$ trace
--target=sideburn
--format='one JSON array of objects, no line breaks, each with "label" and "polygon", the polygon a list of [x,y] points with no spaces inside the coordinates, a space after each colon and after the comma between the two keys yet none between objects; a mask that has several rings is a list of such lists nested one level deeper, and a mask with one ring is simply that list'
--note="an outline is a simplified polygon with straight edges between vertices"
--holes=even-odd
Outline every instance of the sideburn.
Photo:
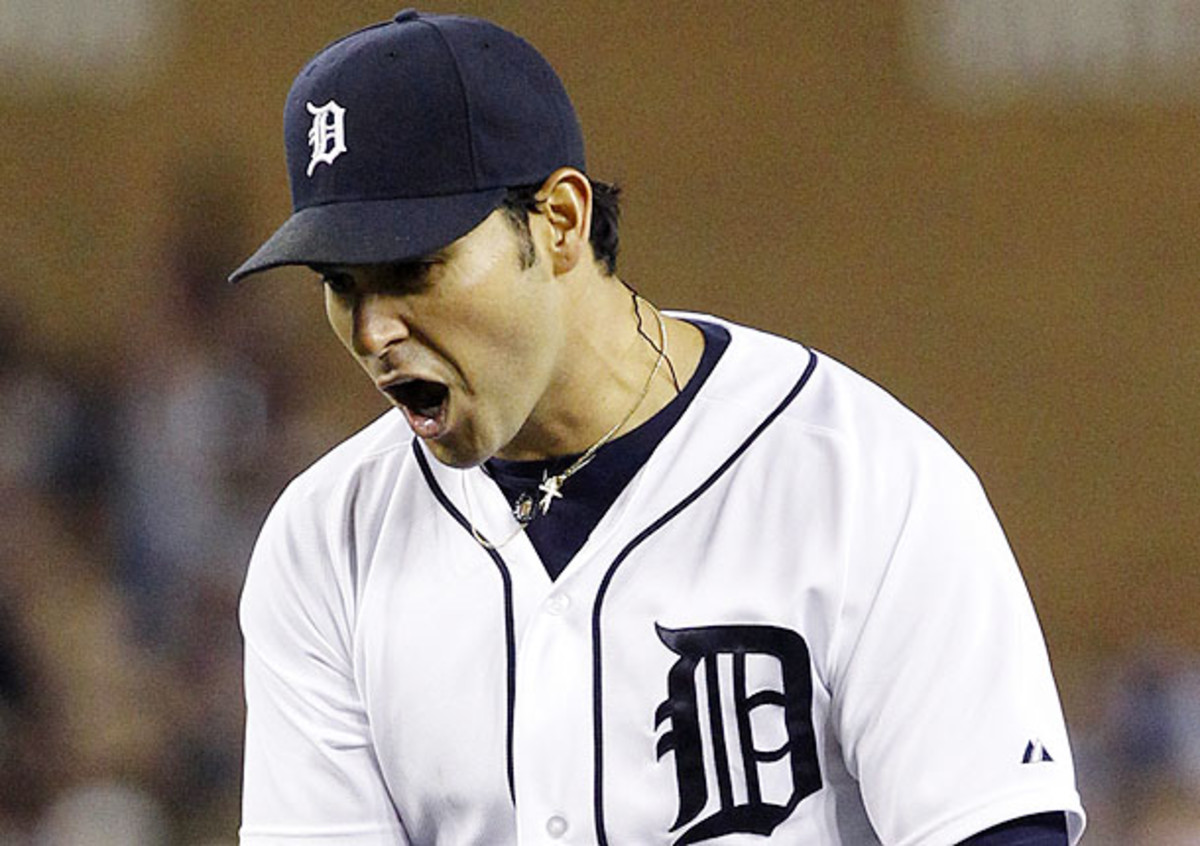
[{"label": "sideburn", "polygon": [[528,219],[529,209],[509,203],[505,203],[501,207],[517,238],[517,248],[521,269],[526,270],[534,266],[537,262],[537,256],[533,241]]}]

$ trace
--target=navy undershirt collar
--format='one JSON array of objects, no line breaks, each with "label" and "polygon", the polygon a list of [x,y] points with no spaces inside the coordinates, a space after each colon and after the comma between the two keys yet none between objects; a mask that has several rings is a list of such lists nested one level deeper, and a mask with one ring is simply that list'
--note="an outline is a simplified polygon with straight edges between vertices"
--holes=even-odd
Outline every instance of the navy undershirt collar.
[{"label": "navy undershirt collar", "polygon": [[[557,578],[628,483],[650,456],[658,444],[680,419],[728,346],[730,335],[724,327],[700,321],[690,321],[704,333],[704,350],[697,369],[681,392],[649,420],[601,448],[592,460],[563,484],[563,497],[556,500],[548,513],[536,516],[525,531],[552,579]],[[579,455],[570,455],[546,460],[532,461],[509,461],[492,458],[483,466],[500,488],[512,507],[524,492],[537,498],[537,488],[546,474],[553,475],[564,471]]]}]

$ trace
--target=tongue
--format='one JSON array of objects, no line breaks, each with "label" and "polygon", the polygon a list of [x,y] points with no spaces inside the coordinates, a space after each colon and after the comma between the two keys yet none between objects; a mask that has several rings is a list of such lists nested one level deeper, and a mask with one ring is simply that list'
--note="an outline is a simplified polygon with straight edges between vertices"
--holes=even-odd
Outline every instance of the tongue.
[{"label": "tongue", "polygon": [[442,430],[441,415],[437,412],[441,409],[415,410],[405,406],[402,410],[411,428],[416,435],[423,438],[436,438]]}]

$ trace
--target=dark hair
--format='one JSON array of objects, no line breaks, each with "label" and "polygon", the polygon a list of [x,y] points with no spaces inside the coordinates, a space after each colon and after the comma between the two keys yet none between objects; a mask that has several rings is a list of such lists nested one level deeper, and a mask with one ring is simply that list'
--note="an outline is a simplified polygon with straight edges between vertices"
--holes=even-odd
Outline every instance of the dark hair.
[{"label": "dark hair", "polygon": [[[589,238],[595,259],[602,263],[608,275],[615,274],[619,245],[619,202],[620,188],[614,184],[591,180],[593,195],[592,217]],[[535,259],[528,221],[529,214],[539,211],[536,196],[543,185],[539,184],[510,188],[500,206],[514,225],[522,241],[522,259],[524,266],[530,266]]]}]

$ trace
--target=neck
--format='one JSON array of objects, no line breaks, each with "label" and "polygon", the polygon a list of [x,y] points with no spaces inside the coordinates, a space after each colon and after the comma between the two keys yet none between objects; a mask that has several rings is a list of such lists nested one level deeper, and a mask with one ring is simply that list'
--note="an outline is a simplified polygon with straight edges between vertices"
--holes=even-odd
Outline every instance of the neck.
[{"label": "neck", "polygon": [[[676,378],[683,384],[698,363],[703,344],[701,333],[692,326],[660,315],[652,303],[636,296],[616,277],[602,276],[592,280],[590,291],[582,287],[570,307],[565,342],[555,378],[517,437],[497,455],[508,460],[534,460],[585,452],[602,440],[618,437],[649,419],[677,394]],[[659,364],[663,332],[670,357]]]}]

